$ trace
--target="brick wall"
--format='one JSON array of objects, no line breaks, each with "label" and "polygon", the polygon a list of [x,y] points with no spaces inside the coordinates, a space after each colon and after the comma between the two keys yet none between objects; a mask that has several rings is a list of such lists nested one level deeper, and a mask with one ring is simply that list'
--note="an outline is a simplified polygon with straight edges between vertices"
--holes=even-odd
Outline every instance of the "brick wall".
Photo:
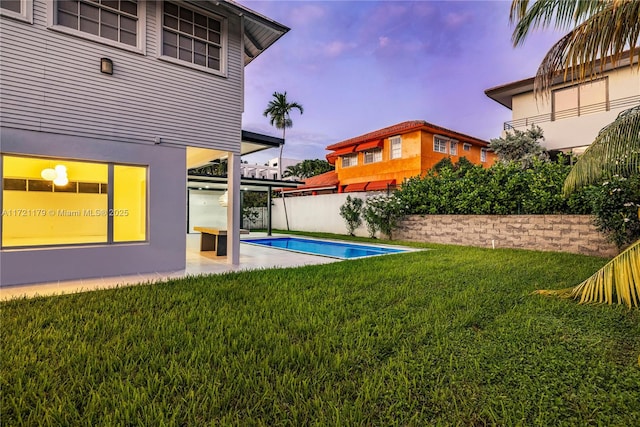
[{"label": "brick wall", "polygon": [[615,246],[607,241],[604,235],[598,232],[592,222],[592,217],[587,215],[506,215],[502,216],[464,215],[414,215],[405,218],[393,234],[394,240],[466,245],[479,247],[516,248],[549,251],[557,251],[607,257],[615,256],[618,252]]}]

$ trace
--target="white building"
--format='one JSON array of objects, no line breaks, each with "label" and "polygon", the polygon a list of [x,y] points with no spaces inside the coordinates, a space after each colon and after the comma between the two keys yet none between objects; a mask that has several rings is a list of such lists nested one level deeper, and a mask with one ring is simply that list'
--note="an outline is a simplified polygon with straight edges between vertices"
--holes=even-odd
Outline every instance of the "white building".
[{"label": "white building", "polygon": [[628,51],[614,68],[611,62],[607,62],[601,75],[596,79],[583,83],[572,81],[564,82],[560,79],[552,86],[550,96],[540,96],[536,99],[533,91],[534,77],[485,90],[486,95],[508,108],[512,110],[512,120],[504,123],[504,131],[511,129],[525,130],[533,124],[540,126],[543,130],[545,139],[543,146],[548,150],[572,151],[577,154],[583,152],[586,147],[593,142],[599,131],[605,126],[614,121],[619,113],[640,103],[640,70],[637,65],[638,53],[634,58],[634,65],[630,67],[630,56]]},{"label": "white building", "polygon": [[2,183],[0,234],[0,285],[8,285],[179,270],[186,266],[186,229],[187,169],[221,158],[229,159],[227,223],[229,263],[239,263],[241,120],[244,107],[244,67],[290,29],[235,2],[224,0],[179,1],[123,0],[113,2],[34,0],[0,2],[0,90],[0,172]]},{"label": "white building", "polygon": [[[241,175],[246,178],[267,179],[275,180],[281,178],[279,175],[278,158],[274,158],[263,164],[251,164],[245,163],[241,164]],[[297,165],[303,160],[292,159],[282,158],[282,170],[284,175],[288,167]],[[284,180],[296,180],[296,177],[285,177]]]}]

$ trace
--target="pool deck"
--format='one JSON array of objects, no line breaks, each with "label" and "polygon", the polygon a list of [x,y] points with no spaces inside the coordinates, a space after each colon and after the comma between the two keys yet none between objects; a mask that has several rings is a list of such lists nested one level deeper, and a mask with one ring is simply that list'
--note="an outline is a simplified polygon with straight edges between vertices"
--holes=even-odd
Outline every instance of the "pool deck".
[{"label": "pool deck", "polygon": [[[226,257],[216,257],[214,253],[200,252],[200,234],[187,234],[186,268],[178,271],[122,276],[93,278],[89,279],[12,286],[0,288],[0,300],[25,297],[57,295],[88,291],[162,281],[189,276],[216,274],[235,271],[284,267],[292,267],[339,262],[340,260],[326,257],[290,252],[267,247],[247,244],[241,244],[240,253],[240,264],[235,266],[227,263]],[[265,233],[251,232],[249,238],[267,237]],[[285,237],[285,235],[275,235],[272,237]]]}]

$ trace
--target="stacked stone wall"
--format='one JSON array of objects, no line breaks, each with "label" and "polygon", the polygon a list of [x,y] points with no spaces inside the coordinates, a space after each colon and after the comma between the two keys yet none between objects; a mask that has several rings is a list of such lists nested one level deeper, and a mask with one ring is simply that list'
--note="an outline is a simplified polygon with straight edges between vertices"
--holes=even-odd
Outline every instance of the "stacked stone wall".
[{"label": "stacked stone wall", "polygon": [[403,220],[393,234],[394,240],[451,244],[492,248],[514,248],[566,252],[605,257],[615,256],[618,252],[615,246],[607,240],[603,234],[599,233],[593,223],[593,217],[586,215],[506,215],[502,216],[468,215],[412,215]]}]

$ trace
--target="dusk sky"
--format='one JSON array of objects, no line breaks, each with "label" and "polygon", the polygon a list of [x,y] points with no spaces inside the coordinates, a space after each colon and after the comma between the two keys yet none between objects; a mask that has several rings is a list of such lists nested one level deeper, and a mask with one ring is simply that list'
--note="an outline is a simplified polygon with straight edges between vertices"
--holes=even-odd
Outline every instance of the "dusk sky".
[{"label": "dusk sky", "polygon": [[[291,28],[289,32],[246,67],[244,129],[276,136],[282,136],[262,114],[275,91],[287,91],[289,101],[296,101],[303,105],[305,114],[292,113],[293,128],[288,129],[283,157],[302,159],[325,158],[327,145],[408,120],[422,120],[486,140],[500,136],[503,122],[511,119],[511,111],[485,96],[484,90],[534,75],[543,56],[563,33],[547,30],[534,32],[522,47],[514,48],[511,42],[512,26],[508,23],[510,1],[320,1],[255,1],[239,0],[242,4]],[[273,149],[243,158],[251,162],[261,163],[278,155],[277,150]]]}]

